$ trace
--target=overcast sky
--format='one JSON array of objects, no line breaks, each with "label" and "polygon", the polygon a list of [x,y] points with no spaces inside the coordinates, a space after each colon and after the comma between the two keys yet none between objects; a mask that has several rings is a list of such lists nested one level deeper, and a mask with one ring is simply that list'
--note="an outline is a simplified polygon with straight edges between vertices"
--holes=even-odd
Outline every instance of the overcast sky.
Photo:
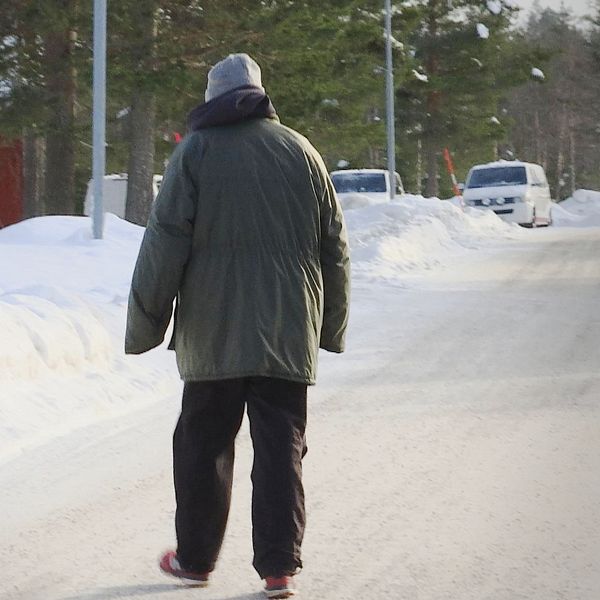
[{"label": "overcast sky", "polygon": [[[592,11],[589,0],[540,0],[539,3],[542,8],[548,7],[558,11],[563,4],[578,16],[592,14]],[[522,7],[525,14],[529,14],[534,3],[534,0],[516,0],[516,3]]]}]

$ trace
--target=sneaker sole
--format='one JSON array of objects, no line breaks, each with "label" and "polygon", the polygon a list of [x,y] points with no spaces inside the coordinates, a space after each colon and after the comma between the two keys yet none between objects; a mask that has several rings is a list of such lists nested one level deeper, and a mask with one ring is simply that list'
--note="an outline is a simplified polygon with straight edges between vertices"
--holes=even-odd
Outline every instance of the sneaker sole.
[{"label": "sneaker sole", "polygon": [[208,581],[201,581],[178,576],[170,573],[162,572],[177,580],[183,585],[187,587],[196,588],[203,588],[208,587],[209,583]]},{"label": "sneaker sole", "polygon": [[161,568],[162,573],[177,580],[187,587],[194,587],[201,588],[206,587],[210,584],[208,580],[199,580],[185,577],[177,575],[171,572],[165,570]]},{"label": "sneaker sole", "polygon": [[286,590],[264,590],[265,596],[271,600],[276,600],[289,598],[298,594],[297,590],[292,590],[288,589]]}]

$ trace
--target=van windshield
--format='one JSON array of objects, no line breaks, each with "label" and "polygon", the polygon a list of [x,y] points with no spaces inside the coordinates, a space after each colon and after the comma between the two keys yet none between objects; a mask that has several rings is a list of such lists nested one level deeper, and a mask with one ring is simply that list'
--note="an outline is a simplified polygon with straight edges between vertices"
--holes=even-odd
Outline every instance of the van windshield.
[{"label": "van windshield", "polygon": [[365,192],[369,193],[382,192],[386,192],[386,182],[384,173],[345,173],[341,174],[336,174],[332,175],[332,181],[337,193],[356,192]]},{"label": "van windshield", "polygon": [[500,186],[519,185],[523,185],[527,183],[526,167],[522,166],[513,166],[509,167],[498,167],[478,169],[472,171],[471,175],[467,183],[467,188],[478,188]]}]

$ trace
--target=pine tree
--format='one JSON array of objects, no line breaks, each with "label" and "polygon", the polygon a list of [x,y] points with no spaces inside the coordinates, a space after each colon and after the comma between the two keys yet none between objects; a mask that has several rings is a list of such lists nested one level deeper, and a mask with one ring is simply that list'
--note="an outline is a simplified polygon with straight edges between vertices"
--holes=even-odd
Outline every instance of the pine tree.
[{"label": "pine tree", "polygon": [[173,0],[159,5],[155,0],[125,0],[109,13],[109,74],[110,116],[108,126],[111,143],[108,162],[111,168],[129,171],[126,217],[133,222],[145,224],[152,204],[152,176],[156,171],[162,172],[164,162],[173,149],[173,132],[185,132],[185,114],[202,99],[208,68],[252,34],[246,22],[247,12],[254,3],[210,0],[201,3],[196,0]]},{"label": "pine tree", "polygon": [[528,56],[531,51],[511,28],[515,12],[512,4],[503,0],[484,2],[480,0],[425,0],[414,5],[412,19],[419,18],[420,25],[405,35],[410,59],[406,61],[405,82],[398,91],[401,139],[406,148],[413,147],[413,164],[418,162],[421,147],[426,171],[426,195],[439,196],[441,153],[446,146],[454,150],[459,167],[463,172],[470,163],[493,159],[497,154],[498,145],[506,133],[507,125],[499,114],[502,99],[508,90],[528,78],[531,68]]},{"label": "pine tree", "polygon": [[30,216],[43,212],[43,158],[39,156],[40,142],[39,127],[44,118],[43,114],[44,104],[42,100],[43,86],[39,61],[41,50],[39,39],[35,34],[36,16],[26,2],[8,4],[0,13],[0,135],[8,139],[24,137],[24,183],[25,215]]},{"label": "pine tree", "polygon": [[264,70],[266,86],[284,123],[307,135],[322,153],[329,167],[335,168],[342,159],[352,166],[381,166],[385,165],[384,89],[384,40],[382,2],[332,1],[319,2],[312,0],[305,2],[269,3],[260,13],[256,29],[262,33],[255,47],[255,53]]},{"label": "pine tree", "polygon": [[597,186],[599,181],[597,156],[600,137],[598,127],[599,100],[598,67],[593,52],[593,33],[587,34],[575,26],[573,15],[567,10],[555,11],[549,9],[534,13],[527,26],[527,37],[541,46],[550,57],[548,66],[544,68],[545,79],[531,82],[514,92],[507,107],[515,120],[510,136],[519,157],[542,164],[547,172],[554,197],[560,199],[572,194],[579,185]]},{"label": "pine tree", "polygon": [[45,209],[47,214],[74,214],[76,210],[75,157],[76,150],[75,129],[77,86],[77,72],[74,57],[74,49],[77,38],[76,22],[78,7],[77,0],[49,0],[43,6],[48,15],[45,22],[49,24],[43,36],[44,53],[43,58],[45,85],[44,99],[48,112],[48,119],[46,127],[46,165],[45,188]]},{"label": "pine tree", "polygon": [[[209,68],[230,52],[248,52],[257,59],[263,70],[264,83],[283,122],[308,135],[334,169],[342,159],[354,167],[386,165],[384,38],[383,3],[378,0],[309,0],[301,1],[197,0],[124,0],[108,7],[107,171],[130,171],[129,218],[144,224],[151,201],[151,174],[161,171],[174,146],[172,132],[184,133],[186,113],[202,100]],[[397,93],[396,118],[398,169],[413,190],[420,186],[413,176],[425,151],[431,193],[436,191],[441,150],[448,145],[454,152],[460,170],[500,153],[511,123],[502,99],[515,84],[525,80],[539,60],[510,25],[514,19],[507,0],[422,0],[394,4],[394,70]],[[22,135],[34,142],[60,132],[57,123],[63,123],[65,151],[48,153],[56,163],[48,168],[72,189],[74,167],[76,196],[79,200],[91,172],[91,75],[92,65],[91,4],[73,0],[51,0],[50,4],[27,0],[16,0],[0,13],[0,80],[9,82],[0,96],[0,134]],[[52,56],[46,54],[54,39],[68,59],[57,70],[51,70]],[[479,22],[490,30],[489,40],[477,35]],[[61,212],[74,212],[72,193]],[[39,169],[31,168],[32,187]],[[49,10],[58,3],[70,10]],[[35,158],[38,153],[33,142],[30,155]]]},{"label": "pine tree", "polygon": [[53,214],[72,214],[78,211],[77,175],[81,148],[81,120],[79,96],[80,69],[85,70],[86,37],[78,35],[89,15],[84,3],[80,4],[75,0],[54,0],[42,3],[31,0],[20,0],[10,3],[0,11],[0,78],[4,83],[4,93],[0,94],[0,132],[8,137],[23,137],[25,176],[25,209],[28,216],[45,212]]}]

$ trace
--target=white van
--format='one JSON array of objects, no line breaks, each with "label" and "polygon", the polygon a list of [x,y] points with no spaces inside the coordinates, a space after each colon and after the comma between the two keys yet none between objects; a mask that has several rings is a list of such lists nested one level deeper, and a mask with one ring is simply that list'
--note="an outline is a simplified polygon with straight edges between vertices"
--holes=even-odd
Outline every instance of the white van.
[{"label": "white van", "polygon": [[[126,202],[128,174],[115,174],[105,175],[103,185],[103,204],[104,212],[112,213],[123,219],[125,218],[125,210]],[[89,217],[93,211],[93,179],[89,179],[86,195],[84,203],[84,214]],[[154,199],[156,198],[163,176],[161,175],[153,175],[153,193]]]},{"label": "white van", "polygon": [[[341,204],[343,208],[358,208],[366,205],[389,202],[390,198],[390,192],[389,171],[381,169],[348,169],[334,171],[330,173],[331,178]],[[402,182],[399,174],[395,172],[395,194],[404,194]]]},{"label": "white van", "polygon": [[544,170],[540,165],[518,161],[500,161],[473,166],[469,172],[464,188],[463,197],[466,206],[491,209],[505,221],[517,223],[525,227],[546,226],[551,224],[551,210],[552,202],[548,183]]}]

